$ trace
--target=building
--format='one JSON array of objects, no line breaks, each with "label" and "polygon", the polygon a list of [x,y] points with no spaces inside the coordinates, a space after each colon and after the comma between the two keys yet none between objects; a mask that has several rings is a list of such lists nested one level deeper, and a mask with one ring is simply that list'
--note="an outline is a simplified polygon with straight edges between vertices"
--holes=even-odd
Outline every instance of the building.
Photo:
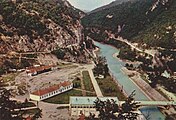
[{"label": "building", "polygon": [[[96,115],[94,116],[98,116],[99,112],[98,113],[94,107],[94,101],[96,101],[97,97],[85,97],[71,96],[70,99],[70,108],[69,106],[71,116],[76,117],[77,117],[81,114],[79,113],[83,113],[85,116],[89,116],[90,114],[91,113]],[[98,97],[100,100],[105,101],[108,99],[110,100],[113,99],[118,104],[119,101],[118,101],[117,97]]]},{"label": "building", "polygon": [[53,66],[31,66],[33,67],[28,67],[26,68],[26,72],[29,76],[33,76],[39,74],[50,71],[56,68]]},{"label": "building", "polygon": [[59,83],[61,84],[56,85],[43,89],[35,91],[31,93],[30,94],[30,99],[37,101],[40,101],[54,96],[65,92],[70,90],[73,89],[73,83],[68,81],[64,81],[64,82]]},{"label": "building", "polygon": [[[99,113],[98,110],[97,112],[94,106],[95,105],[94,102],[95,101],[97,100],[97,97],[85,97],[71,96],[70,99],[70,107],[69,105],[70,115],[73,117],[78,117],[83,114],[84,115],[87,117],[91,114],[95,114],[95,117],[98,117]],[[125,101],[119,101],[117,97],[98,97],[101,101],[112,100],[114,100],[118,105],[122,104],[120,103]],[[137,118],[137,120],[146,120],[143,114],[142,114],[139,110],[135,112],[139,114]]]}]

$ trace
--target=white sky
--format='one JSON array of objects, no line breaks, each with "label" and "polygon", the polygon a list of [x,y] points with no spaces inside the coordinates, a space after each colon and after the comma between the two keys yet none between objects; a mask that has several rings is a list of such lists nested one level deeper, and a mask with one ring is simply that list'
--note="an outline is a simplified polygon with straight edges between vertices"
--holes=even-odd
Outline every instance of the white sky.
[{"label": "white sky", "polygon": [[111,2],[115,0],[68,0],[73,6],[79,9],[84,10],[89,10],[89,11],[101,6],[111,3]]}]

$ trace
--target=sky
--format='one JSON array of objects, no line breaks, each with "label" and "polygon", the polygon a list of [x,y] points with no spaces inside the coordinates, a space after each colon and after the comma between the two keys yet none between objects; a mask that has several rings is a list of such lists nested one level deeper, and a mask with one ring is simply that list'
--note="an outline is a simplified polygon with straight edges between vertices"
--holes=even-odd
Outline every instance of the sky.
[{"label": "sky", "polygon": [[115,0],[68,0],[73,6],[77,8],[82,10],[86,10],[90,11],[101,6],[111,3],[111,2]]}]

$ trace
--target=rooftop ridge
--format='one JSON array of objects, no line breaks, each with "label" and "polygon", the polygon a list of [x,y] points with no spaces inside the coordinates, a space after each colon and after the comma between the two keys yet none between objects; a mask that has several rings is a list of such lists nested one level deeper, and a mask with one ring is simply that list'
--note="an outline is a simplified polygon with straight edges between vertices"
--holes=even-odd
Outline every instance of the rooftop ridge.
[{"label": "rooftop ridge", "polygon": [[53,85],[49,87],[43,89],[37,90],[31,93],[32,94],[36,95],[41,96],[48,93],[52,92],[61,88],[61,87],[65,87],[70,85],[73,83],[69,81],[64,81],[62,82],[58,83],[60,84],[54,85]]}]

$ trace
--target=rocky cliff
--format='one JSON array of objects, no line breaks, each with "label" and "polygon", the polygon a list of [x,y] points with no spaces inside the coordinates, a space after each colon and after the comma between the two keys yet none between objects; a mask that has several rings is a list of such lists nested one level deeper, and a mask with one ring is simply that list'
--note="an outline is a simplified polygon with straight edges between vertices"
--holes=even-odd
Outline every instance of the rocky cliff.
[{"label": "rocky cliff", "polygon": [[[51,53],[56,54],[59,59],[62,55],[62,59],[73,62],[88,62],[89,56],[89,51],[86,47],[86,42],[84,38],[83,28],[80,22],[80,20],[84,14],[83,12],[73,7],[70,3],[65,0],[0,0],[0,66],[6,69],[12,68],[16,68],[18,66],[21,68],[27,66],[36,61],[33,59],[37,59],[37,56],[33,54],[34,55],[27,54],[25,53],[30,53],[34,52],[38,53],[40,52],[45,53]],[[23,59],[18,60],[19,56]]]},{"label": "rocky cliff", "polygon": [[0,2],[0,53],[7,53],[7,51],[25,52],[32,51],[51,51],[59,47],[65,47],[74,44],[78,44],[82,41],[81,36],[82,27],[80,23],[80,18],[82,17],[83,13],[69,4],[67,1],[63,0],[14,0],[10,1],[2,0]]}]

